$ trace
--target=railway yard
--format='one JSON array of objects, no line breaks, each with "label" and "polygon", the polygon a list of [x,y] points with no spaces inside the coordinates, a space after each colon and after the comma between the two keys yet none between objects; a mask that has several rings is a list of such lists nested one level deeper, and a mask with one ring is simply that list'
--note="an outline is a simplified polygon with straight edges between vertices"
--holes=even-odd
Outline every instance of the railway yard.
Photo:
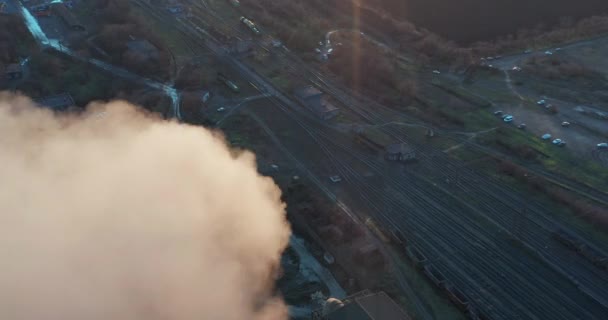
[{"label": "railway yard", "polygon": [[[399,109],[390,108],[348,88],[278,42],[265,27],[243,23],[238,17],[246,15],[228,2],[184,0],[180,3],[189,9],[178,15],[145,0],[129,0],[134,7],[167,28],[173,28],[188,48],[180,54],[195,56],[211,54],[224,66],[240,88],[240,97],[251,97],[218,119],[220,129],[237,130],[223,127],[224,120],[234,114],[249,114],[260,126],[298,173],[329,199],[362,221],[373,221],[382,234],[393,239],[382,243],[398,254],[390,256],[389,260],[402,260],[416,267],[418,276],[426,279],[438,294],[448,297],[464,316],[473,319],[605,319],[608,314],[608,237],[589,232],[583,224],[574,224],[562,214],[554,214],[556,204],[535,197],[505,178],[476,167],[475,163],[452,156],[444,147],[453,146],[484,155],[480,158],[490,162],[503,156],[470,138],[471,133],[431,126]],[[294,98],[291,88],[274,82],[248,58],[230,52],[228,39],[250,39],[254,50],[270,57],[275,68],[298,84],[315,86],[341,109],[337,119],[325,121],[316,116]],[[406,162],[387,161],[383,155],[362,145],[352,136],[358,127],[372,128],[398,143],[406,143],[415,153],[415,160]],[[608,193],[589,186],[578,188],[576,182],[538,167],[532,167],[528,171],[577,191],[578,196],[587,196],[600,206],[608,206]],[[408,312],[416,319],[438,318],[424,304],[413,301]],[[175,104],[174,115],[180,115],[180,104]],[[435,88],[437,96],[446,93]],[[234,10],[226,15],[220,10]]]}]

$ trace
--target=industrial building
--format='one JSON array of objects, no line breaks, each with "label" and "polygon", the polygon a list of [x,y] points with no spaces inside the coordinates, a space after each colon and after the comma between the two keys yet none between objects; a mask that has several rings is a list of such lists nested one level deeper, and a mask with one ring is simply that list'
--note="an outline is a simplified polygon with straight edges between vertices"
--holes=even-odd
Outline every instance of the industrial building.
[{"label": "industrial building", "polygon": [[416,154],[413,148],[408,143],[397,141],[392,137],[385,133],[379,130],[371,128],[362,129],[360,128],[356,130],[356,141],[370,149],[379,152],[384,152],[384,158],[389,161],[397,161],[402,162],[411,161],[416,159]]},{"label": "industrial building", "polygon": [[319,90],[312,86],[307,86],[296,89],[294,93],[296,99],[306,107],[318,117],[324,120],[328,120],[338,115],[340,110],[326,100],[323,93]]}]

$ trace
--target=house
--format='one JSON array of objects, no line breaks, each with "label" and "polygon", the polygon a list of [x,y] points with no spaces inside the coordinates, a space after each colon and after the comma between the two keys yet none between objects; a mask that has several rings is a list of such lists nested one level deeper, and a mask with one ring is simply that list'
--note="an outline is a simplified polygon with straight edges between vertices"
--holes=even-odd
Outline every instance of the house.
[{"label": "house", "polygon": [[71,29],[75,31],[85,31],[85,27],[74,15],[68,7],[63,3],[51,3],[51,9],[54,14],[61,18],[62,21]]},{"label": "house", "polygon": [[388,145],[385,149],[385,159],[391,161],[398,161],[402,162],[414,160],[416,159],[416,153],[408,144],[403,142],[395,143]]},{"label": "house", "polygon": [[62,93],[64,94],[59,94],[45,97],[36,100],[35,102],[42,107],[46,107],[55,111],[63,111],[75,105],[74,101],[70,94],[66,93]]},{"label": "house", "polygon": [[16,63],[12,63],[7,66],[5,71],[6,77],[9,80],[13,80],[21,78],[23,72],[20,64]]},{"label": "house", "polygon": [[374,293],[365,291],[349,297],[342,301],[335,299],[328,299],[324,306],[322,311],[315,311],[313,314],[313,319],[318,320],[410,320],[411,318],[384,292]]},{"label": "house", "polygon": [[328,120],[338,115],[339,113],[339,109],[327,101],[321,91],[312,86],[307,86],[295,90],[294,94],[297,100],[306,107],[318,117],[324,120]]}]

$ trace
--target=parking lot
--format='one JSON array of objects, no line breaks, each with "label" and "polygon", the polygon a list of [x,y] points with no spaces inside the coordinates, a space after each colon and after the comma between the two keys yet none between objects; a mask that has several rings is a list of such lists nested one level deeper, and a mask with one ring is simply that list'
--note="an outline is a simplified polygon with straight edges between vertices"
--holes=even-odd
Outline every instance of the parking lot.
[{"label": "parking lot", "polygon": [[[512,115],[514,119],[510,122],[502,122],[506,125],[518,126],[525,122],[525,130],[539,138],[547,133],[552,137],[545,142],[550,143],[555,139],[560,139],[566,142],[565,148],[576,154],[581,155],[587,158],[591,158],[596,149],[598,143],[606,142],[605,136],[608,136],[608,124],[598,128],[589,128],[587,121],[596,122],[601,125],[601,120],[591,119],[580,119],[589,117],[572,110],[577,106],[562,104],[553,100],[547,99],[549,103],[559,104],[558,107],[560,111],[556,114],[552,114],[546,110],[543,106],[538,106],[534,107],[526,105],[504,105],[494,108],[493,112],[498,110],[503,111],[502,116],[496,115],[499,118],[508,115]],[[565,126],[561,125],[566,121],[571,125]],[[605,130],[600,131],[595,129]]]}]

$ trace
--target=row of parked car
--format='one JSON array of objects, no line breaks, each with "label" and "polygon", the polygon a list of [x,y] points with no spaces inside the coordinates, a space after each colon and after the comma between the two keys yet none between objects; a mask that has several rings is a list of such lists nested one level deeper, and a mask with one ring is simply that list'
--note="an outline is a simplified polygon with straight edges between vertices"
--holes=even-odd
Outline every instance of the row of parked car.
[{"label": "row of parked car", "polygon": [[[553,145],[560,146],[564,146],[567,144],[565,140],[558,138],[554,138],[550,133],[546,133],[539,137],[543,140],[550,140]],[[546,97],[541,97],[543,98],[536,102],[537,105],[543,107],[547,110],[551,112],[556,113],[557,108],[553,105],[547,102]],[[505,114],[499,110],[494,112],[494,115],[501,117],[505,123],[510,123],[514,121],[514,116],[509,114]],[[599,149],[604,149],[608,150],[608,142],[597,143],[596,147]],[[561,124],[562,127],[569,127],[571,124],[567,121],[563,121]],[[526,128],[526,123],[521,123],[516,126],[522,130]]]},{"label": "row of parked car", "polygon": [[[494,112],[494,115],[501,117],[504,122],[507,123],[512,123],[515,119],[513,115],[508,114],[504,114],[504,112],[499,110]],[[557,146],[565,146],[566,142],[559,138],[557,138],[552,140],[552,144],[556,145]],[[550,140],[552,137],[552,135],[548,133],[541,135],[541,140]],[[521,123],[516,126],[520,129],[523,130],[527,127],[525,123]],[[561,125],[565,127],[571,126],[569,122],[564,121]]]}]

